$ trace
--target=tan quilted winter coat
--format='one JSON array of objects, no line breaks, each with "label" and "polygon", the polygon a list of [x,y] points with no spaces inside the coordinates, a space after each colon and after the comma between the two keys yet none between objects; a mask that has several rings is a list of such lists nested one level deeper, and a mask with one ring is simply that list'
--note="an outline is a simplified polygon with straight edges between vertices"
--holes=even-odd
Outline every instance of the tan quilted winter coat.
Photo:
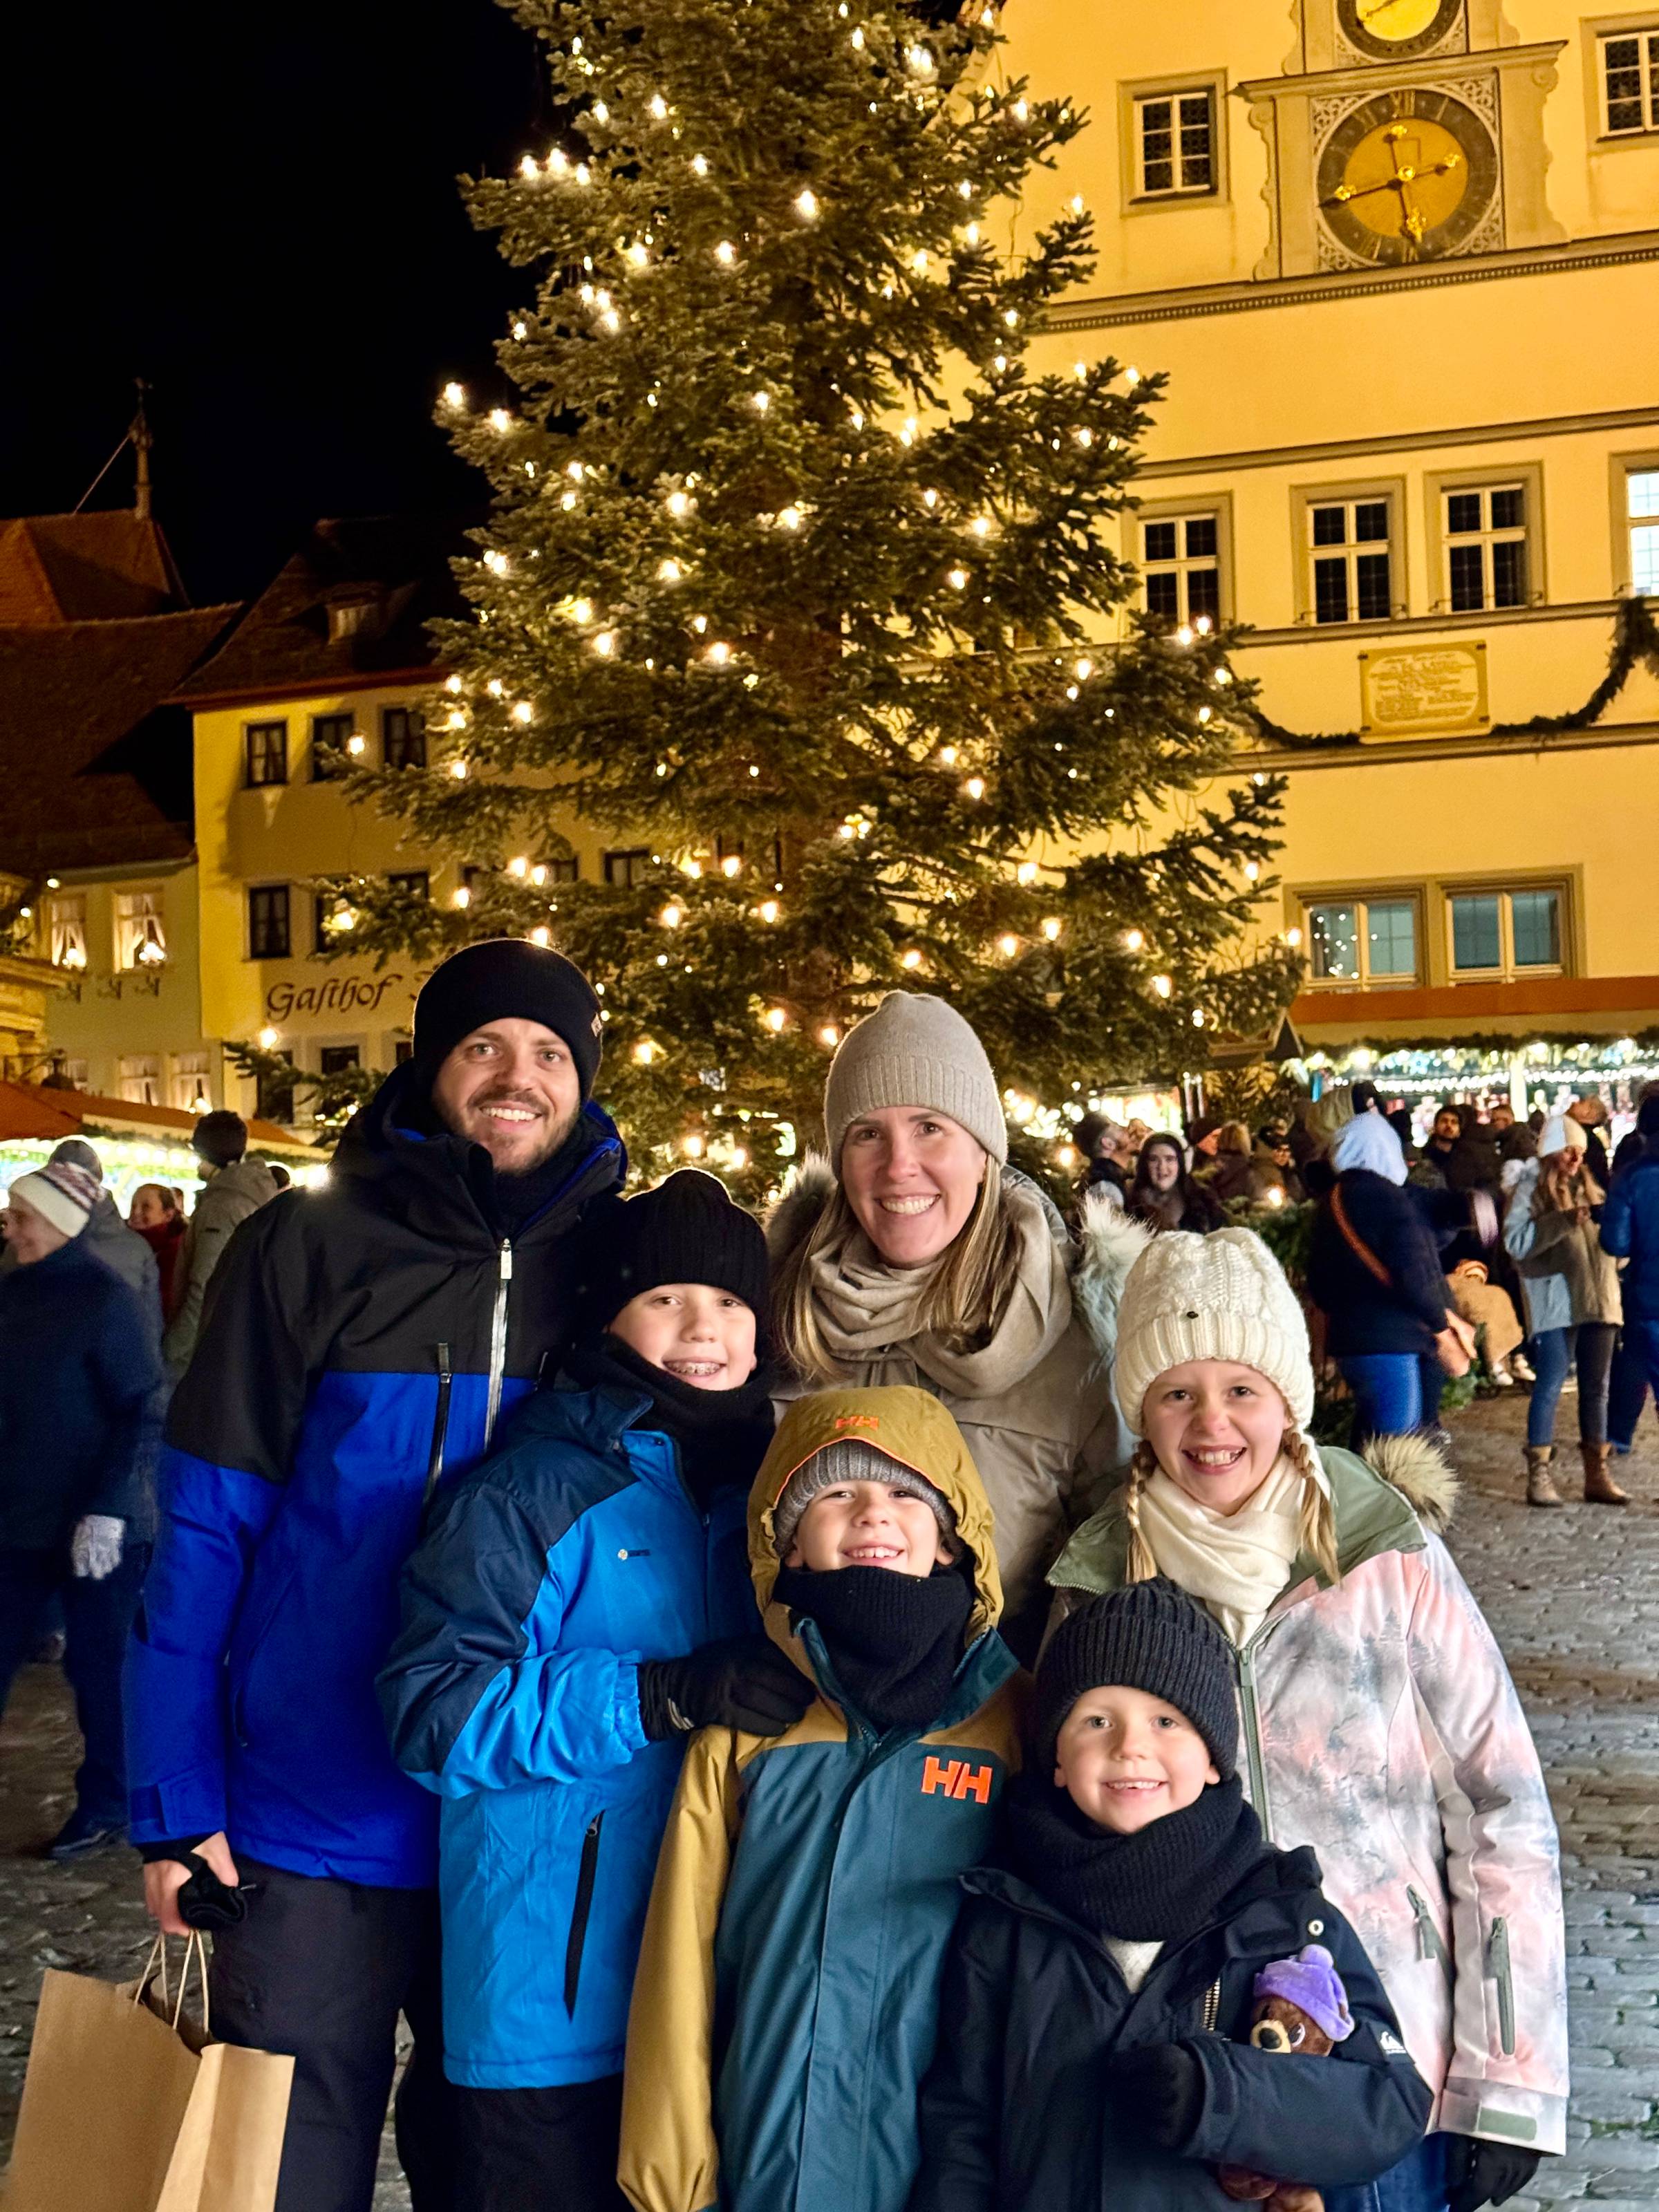
[{"label": "tan quilted winter coat", "polygon": [[[1439,1534],[1449,1520],[1457,1486],[1439,1455],[1421,1438],[1374,1439],[1367,1460],[1329,1446],[1319,1449],[1332,1488],[1342,1580],[1329,1587],[1304,1557],[1255,1634],[1236,1656],[1249,1793],[1273,1843],[1316,1850],[1327,1893],[1358,1931],[1394,2002],[1410,2053],[1437,2098],[1431,2126],[1559,2153],[1564,2148],[1568,2080],[1564,1932],[1555,1826],[1536,1750],[1499,1649]],[[1058,1616],[1122,1583],[1127,1539],[1120,1496],[1078,1531],[1050,1575]]]},{"label": "tan quilted winter coat", "polygon": [[[1018,1641],[1022,1613],[1041,1631],[1044,1572],[1061,1550],[1070,1529],[1109,1493],[1127,1468],[1133,1447],[1111,1394],[1110,1365],[1115,1340],[1115,1292],[1097,1288],[1093,1296],[1075,1297],[1073,1321],[1055,1345],[1016,1382],[990,1396],[965,1396],[940,1385],[919,1365],[909,1346],[897,1342],[850,1368],[843,1380],[852,1386],[916,1385],[947,1406],[964,1435],[994,1509],[999,1565],[1005,1593],[1005,1631]],[[783,1259],[810,1234],[835,1185],[828,1164],[811,1159],[767,1224],[775,1276]],[[1124,1217],[1115,1208],[1089,1208],[1083,1246],[1071,1247],[1073,1281],[1087,1267],[1091,1283],[1105,1273],[1115,1286],[1126,1269],[1091,1265],[1091,1247],[1124,1234]],[[780,1408],[817,1386],[789,1376],[775,1394]],[[1054,1241],[1071,1246],[1063,1222],[1050,1206]],[[1006,1169],[1004,1176],[1036,1196],[1035,1185]],[[1128,1258],[1139,1250],[1145,1236],[1133,1229]]]}]

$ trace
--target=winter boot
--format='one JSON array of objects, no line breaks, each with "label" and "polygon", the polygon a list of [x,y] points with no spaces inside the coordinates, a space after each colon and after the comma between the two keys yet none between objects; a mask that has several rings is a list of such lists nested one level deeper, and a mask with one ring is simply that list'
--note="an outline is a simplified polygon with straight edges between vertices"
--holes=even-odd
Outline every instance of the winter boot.
[{"label": "winter boot", "polygon": [[1618,1505],[1628,1504],[1629,1494],[1612,1480],[1608,1468],[1610,1446],[1608,1443],[1583,1442],[1581,1447],[1584,1473],[1583,1497],[1587,1502]]},{"label": "winter boot", "polygon": [[1525,1447],[1527,1471],[1526,1498],[1528,1505],[1537,1507],[1560,1507],[1564,1503],[1556,1488],[1549,1470],[1553,1454],[1553,1446],[1528,1446]]}]

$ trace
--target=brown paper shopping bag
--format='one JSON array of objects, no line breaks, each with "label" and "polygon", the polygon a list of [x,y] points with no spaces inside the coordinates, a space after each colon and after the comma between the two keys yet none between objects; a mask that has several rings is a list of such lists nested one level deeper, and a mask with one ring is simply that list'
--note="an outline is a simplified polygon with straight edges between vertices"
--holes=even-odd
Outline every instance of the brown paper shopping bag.
[{"label": "brown paper shopping bag", "polygon": [[[4,2212],[272,2212],[293,2069],[292,2058],[216,2043],[183,2016],[184,1979],[174,2004],[167,1998],[164,1948],[160,1939],[137,1982],[118,1985],[53,1970],[46,1973],[32,2044],[14,2152],[3,2197]],[[200,1937],[194,1936],[185,1956],[200,1974],[205,2015],[205,1960]],[[158,1955],[162,1962],[159,1990],[155,1980]]]}]

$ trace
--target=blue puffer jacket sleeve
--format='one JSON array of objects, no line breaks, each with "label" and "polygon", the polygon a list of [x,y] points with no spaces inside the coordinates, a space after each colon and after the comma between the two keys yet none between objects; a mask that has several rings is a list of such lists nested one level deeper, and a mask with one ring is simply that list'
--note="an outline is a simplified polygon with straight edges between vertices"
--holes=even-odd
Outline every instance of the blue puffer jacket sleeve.
[{"label": "blue puffer jacket sleeve", "polygon": [[376,1685],[395,1756],[406,1772],[439,1795],[451,1796],[535,1781],[574,1782],[627,1764],[647,1742],[641,1721],[636,1661],[605,1648],[556,1649],[566,1605],[565,1576],[580,1567],[588,1533],[580,1518],[563,1522],[556,1488],[534,1506],[494,1472],[441,1498],[426,1538],[404,1569],[400,1632]]}]

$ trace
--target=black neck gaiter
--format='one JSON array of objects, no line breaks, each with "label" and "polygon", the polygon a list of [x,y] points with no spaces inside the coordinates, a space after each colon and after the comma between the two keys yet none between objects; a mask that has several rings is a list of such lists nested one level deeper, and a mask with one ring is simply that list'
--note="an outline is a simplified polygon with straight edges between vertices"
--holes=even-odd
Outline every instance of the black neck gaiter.
[{"label": "black neck gaiter", "polygon": [[1006,1800],[1008,1843],[1015,1870],[1054,1906],[1096,1934],[1138,1942],[1183,1940],[1209,1924],[1216,1908],[1268,1853],[1257,1817],[1244,1798],[1238,1778],[1206,1787],[1194,1804],[1152,1822],[1133,1835],[1119,1835],[1095,1825],[1048,1776],[1028,1771],[1020,1777]]},{"label": "black neck gaiter", "polygon": [[775,1595],[795,1616],[812,1619],[820,1631],[836,1679],[856,1710],[878,1733],[927,1728],[938,1721],[962,1656],[973,1590],[968,1574],[956,1565],[937,1566],[926,1579],[880,1567],[853,1566],[826,1573],[785,1566],[779,1571]]},{"label": "black neck gaiter", "polygon": [[702,1389],[651,1364],[617,1337],[606,1333],[579,1341],[563,1355],[562,1371],[580,1387],[647,1393],[653,1401],[649,1425],[667,1433],[678,1446],[684,1482],[701,1510],[705,1510],[715,1488],[728,1485],[750,1486],[775,1429],[768,1371],[763,1366],[738,1388],[720,1391]]}]

